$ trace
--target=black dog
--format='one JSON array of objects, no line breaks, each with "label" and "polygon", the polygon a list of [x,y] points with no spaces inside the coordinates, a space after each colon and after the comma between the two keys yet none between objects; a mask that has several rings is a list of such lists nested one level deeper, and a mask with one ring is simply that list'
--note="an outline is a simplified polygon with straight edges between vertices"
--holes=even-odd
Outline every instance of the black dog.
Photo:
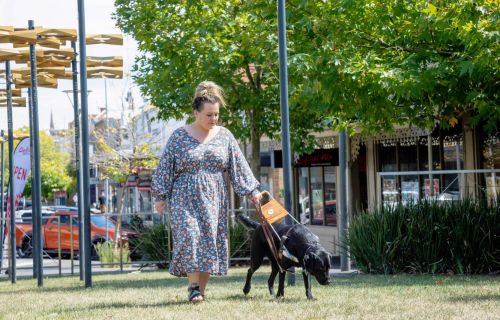
[{"label": "black dog", "polygon": [[[282,240],[278,239],[277,235],[273,231],[273,239],[277,248],[286,248],[288,254],[282,256],[280,263],[284,271],[280,272],[278,264],[270,249],[263,230],[262,226],[245,215],[241,214],[237,217],[244,225],[255,230],[252,240],[251,253],[251,264],[247,274],[246,282],[243,291],[245,295],[248,294],[251,288],[251,279],[254,272],[261,266],[265,255],[270,259],[272,267],[272,271],[268,281],[268,287],[271,295],[274,295],[274,279],[279,272],[279,283],[277,297],[284,297],[284,286],[286,270],[291,267],[302,267],[307,299],[313,299],[311,288],[309,274],[314,276],[321,285],[328,285],[330,282],[329,274],[330,264],[330,254],[320,245],[318,237],[302,225],[288,225],[276,223],[272,225]],[[295,260],[289,254],[296,258]]]}]

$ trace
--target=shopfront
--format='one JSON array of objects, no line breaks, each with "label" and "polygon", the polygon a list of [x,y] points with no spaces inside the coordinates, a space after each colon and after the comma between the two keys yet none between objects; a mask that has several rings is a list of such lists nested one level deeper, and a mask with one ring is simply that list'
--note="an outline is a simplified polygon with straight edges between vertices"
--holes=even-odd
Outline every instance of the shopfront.
[{"label": "shopfront", "polygon": [[298,206],[298,215],[301,223],[308,225],[327,226],[337,226],[337,178],[338,156],[338,149],[318,149],[309,155],[303,155],[294,160],[294,165]]}]

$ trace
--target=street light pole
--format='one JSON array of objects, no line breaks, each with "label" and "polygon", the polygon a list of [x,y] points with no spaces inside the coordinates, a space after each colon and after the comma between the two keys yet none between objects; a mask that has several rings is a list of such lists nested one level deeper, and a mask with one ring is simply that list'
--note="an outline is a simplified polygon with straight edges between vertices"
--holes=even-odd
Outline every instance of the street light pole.
[{"label": "street light pole", "polygon": [[[36,44],[30,44],[31,82],[33,117],[33,138],[33,150],[32,150],[34,162],[34,176],[32,189],[32,193],[36,201],[32,201],[33,217],[36,219],[37,231],[34,235],[34,239],[36,243],[36,248],[38,251],[36,267],[37,269],[37,282],[39,287],[43,286],[43,255],[42,251],[43,247],[41,201],[41,182],[40,159],[39,123],[38,108],[37,83],[37,66],[35,50],[36,50]],[[28,21],[30,31],[34,29],[34,23],[33,19]]]},{"label": "street light pole", "polygon": [[[105,137],[106,145],[109,145],[109,127],[108,106],[108,102],[107,83],[106,78],[104,78],[105,96],[105,114],[106,120]],[[104,205],[106,209],[106,212],[110,213],[109,206],[109,202],[110,204],[109,197],[109,179],[110,178],[106,177],[105,184],[105,203]]]},{"label": "street light pole", "polygon": [[[282,146],[284,187],[285,195],[285,207],[288,212],[292,212],[292,187],[291,164],[291,153],[289,129],[289,115],[288,92],[287,56],[286,43],[286,17],[285,0],[278,0],[278,25],[279,47],[280,98],[281,114]],[[288,285],[295,285],[295,277],[293,272],[288,275]],[[287,224],[291,224],[293,222],[289,216],[286,219]]]},{"label": "street light pole", "polygon": [[83,224],[84,244],[83,248],[84,270],[85,287],[87,288],[92,287],[92,281],[91,256],[90,258],[91,248],[90,217],[89,174],[88,124],[88,101],[86,93],[87,91],[86,56],[85,14],[84,0],[78,0],[78,16],[79,38],[80,60],[81,112],[81,116],[82,124],[81,128],[82,156],[82,169],[83,167],[82,183],[83,195],[82,193],[83,211]]},{"label": "street light pole", "polygon": [[350,271],[350,261],[348,253],[347,241],[348,223],[347,200],[347,150],[347,134],[345,129],[342,129],[339,133],[339,202],[340,224],[339,234],[340,242],[340,257],[341,271]]},{"label": "street light pole", "polygon": [[13,142],[13,130],[12,107],[11,74],[10,61],[5,61],[6,75],[7,103],[8,129],[9,160],[9,212],[8,210],[10,221],[9,239],[10,243],[9,253],[10,255],[10,265],[9,276],[12,284],[16,283],[16,237],[15,206],[14,174],[13,151],[14,147]]},{"label": "street light pole", "polygon": [[[71,41],[71,46],[75,55],[72,61],[73,99],[74,121],[75,143],[75,165],[77,177],[78,203],[78,217],[79,225],[78,223],[79,237],[79,253],[83,253],[83,244],[82,237],[83,239],[82,219],[84,210],[83,201],[82,175],[84,171],[80,159],[81,152],[80,147],[80,113],[78,99],[78,90],[77,67],[77,58],[76,45],[75,41]],[[79,267],[80,280],[83,280],[83,267],[82,260],[80,260]]]},{"label": "street light pole", "polygon": [[[29,119],[30,137],[34,137],[33,124],[33,100],[32,91],[31,87],[28,87],[28,103]],[[38,269],[37,265],[39,261],[38,256],[41,252],[37,247],[37,242],[32,240],[32,244],[33,274],[33,278],[37,278]],[[34,171],[34,158],[32,153],[34,149],[33,148],[33,143],[34,139],[30,139],[30,160],[31,172],[34,174],[31,174],[31,185],[36,186]],[[38,221],[35,217],[34,211],[32,210],[32,216],[33,230],[34,234],[40,230],[38,226]],[[33,203],[37,203],[36,195],[32,186],[32,207],[33,209]]]},{"label": "street light pole", "polygon": [[1,146],[1,161],[0,176],[1,174],[0,181],[0,205],[1,203],[0,210],[0,273],[3,265],[4,236],[4,228],[5,224],[4,213],[4,174],[5,170],[4,159],[4,130],[0,130]]}]

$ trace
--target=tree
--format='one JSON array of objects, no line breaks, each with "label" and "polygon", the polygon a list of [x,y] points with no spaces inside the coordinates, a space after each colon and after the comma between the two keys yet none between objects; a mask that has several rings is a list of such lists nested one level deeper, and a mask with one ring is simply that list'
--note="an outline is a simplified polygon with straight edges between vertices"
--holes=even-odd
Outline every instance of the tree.
[{"label": "tree", "polygon": [[499,78],[499,39],[498,2],[489,0],[427,1],[384,1],[346,1],[302,2],[302,22],[293,26],[307,32],[297,32],[303,53],[306,58],[301,59],[303,74],[310,78],[304,84],[304,91],[312,92],[310,101],[315,101],[336,121],[338,116],[349,121],[356,121],[359,127],[366,131],[390,129],[395,124],[402,123],[431,128],[438,122],[445,127],[454,125],[465,115],[472,116],[472,124],[484,123],[490,131],[497,130],[500,122],[500,114],[498,90]]},{"label": "tree", "polygon": [[[70,175],[68,168],[70,161],[69,155],[59,150],[52,137],[43,131],[40,131],[39,135],[40,139],[40,153],[41,157],[40,161],[41,187],[41,194],[43,198],[49,199],[53,199],[53,192],[55,191],[63,190],[69,193],[74,188],[75,182],[75,177]],[[5,169],[6,173],[5,180],[6,185],[8,185],[8,177],[9,173],[8,162],[8,143],[5,146]],[[27,181],[23,194],[25,196],[31,197],[31,174],[30,177]],[[23,128],[15,130],[14,134],[20,136],[25,136],[29,135],[29,128]],[[18,142],[18,141],[14,140],[14,149]]]},{"label": "tree", "polygon": [[[182,1],[170,2],[153,0],[135,1],[116,0],[115,4],[117,9],[115,17],[119,26],[123,31],[132,35],[138,42],[141,53],[136,59],[135,68],[135,80],[139,85],[144,95],[150,97],[153,104],[160,108],[160,116],[165,119],[180,118],[191,112],[190,102],[196,85],[203,80],[213,80],[225,89],[229,106],[221,111],[221,119],[240,141],[250,141],[252,149],[250,164],[256,176],[260,176],[260,139],[264,134],[274,139],[280,130],[277,23],[276,7],[272,2],[249,1],[211,1],[209,5],[201,1]],[[292,126],[298,134],[292,136],[296,149],[305,148],[303,132],[318,125],[314,117],[308,117],[307,114],[294,113]]]},{"label": "tree", "polygon": [[[489,130],[495,130],[500,120],[498,95],[499,63],[498,2],[490,0],[426,1],[371,0],[315,1],[287,0],[287,26],[291,135],[293,150],[298,153],[312,150],[314,142],[309,133],[327,128],[360,129],[367,133],[391,130],[395,124],[407,124],[430,128],[439,123],[443,126],[454,126],[463,116],[472,116],[472,124],[484,122]],[[251,164],[255,173],[259,160],[259,139],[264,134],[274,139],[280,130],[276,7],[274,1],[212,1],[210,5],[193,1],[134,1],[116,0],[118,26],[137,40],[142,53],[135,61],[136,80],[144,93],[159,107],[163,118],[178,118],[190,112],[189,101],[198,81],[209,79],[219,82],[227,91],[229,106],[222,114],[223,121],[241,141],[250,139],[253,152]]]}]

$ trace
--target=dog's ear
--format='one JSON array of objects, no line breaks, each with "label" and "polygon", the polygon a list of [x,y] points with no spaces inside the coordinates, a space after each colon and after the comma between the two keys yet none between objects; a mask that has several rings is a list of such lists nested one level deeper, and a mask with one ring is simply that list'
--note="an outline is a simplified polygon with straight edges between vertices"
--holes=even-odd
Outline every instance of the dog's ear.
[{"label": "dog's ear", "polygon": [[310,271],[308,272],[314,271],[314,266],[315,254],[306,254],[304,257],[304,266],[305,270]]}]

